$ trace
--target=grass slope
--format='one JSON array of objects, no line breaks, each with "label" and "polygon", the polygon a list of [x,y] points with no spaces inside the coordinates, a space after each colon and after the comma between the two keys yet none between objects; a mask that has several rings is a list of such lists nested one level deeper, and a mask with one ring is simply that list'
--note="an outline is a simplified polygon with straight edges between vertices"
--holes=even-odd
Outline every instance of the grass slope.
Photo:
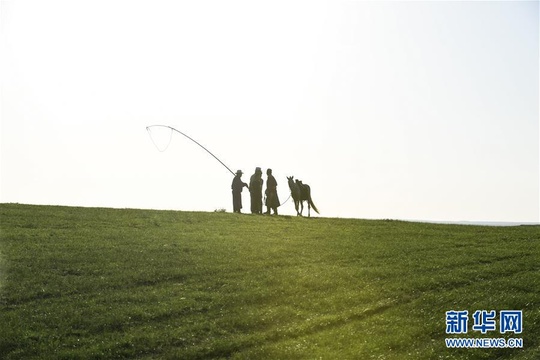
[{"label": "grass slope", "polygon": [[[540,359],[540,226],[485,227],[342,219],[250,216],[236,214],[56,207],[1,204],[0,279],[0,359],[56,358],[145,358],[322,359],[491,359],[495,358]],[[523,349],[446,349],[445,312],[451,310],[523,310]],[[472,334],[469,325],[469,333],[461,337],[483,337],[480,333]],[[497,331],[486,336],[508,338]]]}]

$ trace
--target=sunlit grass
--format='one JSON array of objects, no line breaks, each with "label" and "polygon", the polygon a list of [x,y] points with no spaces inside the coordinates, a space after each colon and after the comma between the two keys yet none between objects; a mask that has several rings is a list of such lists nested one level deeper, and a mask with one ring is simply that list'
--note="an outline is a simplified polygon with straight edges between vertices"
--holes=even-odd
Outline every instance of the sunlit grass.
[{"label": "sunlit grass", "polygon": [[[2,204],[1,208],[1,274],[0,358],[244,358],[248,359],[341,358],[431,359],[436,358],[497,358],[536,359],[540,354],[540,228],[531,226],[502,228],[338,219],[252,216],[218,212],[200,213],[162,211],[97,209],[13,205]],[[453,350],[445,348],[445,311],[454,309],[524,310],[524,350]]]}]

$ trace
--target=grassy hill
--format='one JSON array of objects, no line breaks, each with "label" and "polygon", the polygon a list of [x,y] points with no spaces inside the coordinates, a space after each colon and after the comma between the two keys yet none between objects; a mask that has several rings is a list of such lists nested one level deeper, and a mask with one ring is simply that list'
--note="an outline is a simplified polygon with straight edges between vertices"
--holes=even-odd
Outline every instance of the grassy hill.
[{"label": "grassy hill", "polygon": [[[210,358],[256,359],[540,359],[540,226],[498,227],[466,226],[348,219],[276,217],[215,213],[80,208],[0,204],[0,359],[56,358],[141,358],[199,359]],[[520,335],[472,331],[470,318],[467,335],[446,335],[446,310],[497,310],[523,310],[523,331]],[[447,349],[444,341],[446,337],[477,338],[523,338],[523,349]]]}]

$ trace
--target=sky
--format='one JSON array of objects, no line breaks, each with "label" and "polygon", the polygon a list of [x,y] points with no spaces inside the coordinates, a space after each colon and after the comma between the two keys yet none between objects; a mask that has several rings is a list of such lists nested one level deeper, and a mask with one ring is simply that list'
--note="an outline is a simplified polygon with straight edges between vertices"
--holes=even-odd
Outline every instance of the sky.
[{"label": "sky", "polygon": [[[313,200],[323,217],[450,221],[540,222],[539,90],[539,2],[437,1],[416,2],[354,1],[111,1],[1,1],[0,202],[74,206],[211,211],[222,209],[232,212],[231,173],[203,150],[179,134],[156,128],[151,139],[145,127],[155,124],[170,125],[198,141],[234,171],[242,169],[246,183],[256,167],[273,169],[282,203],[280,214],[295,215],[285,176],[294,176],[311,186]],[[243,191],[243,212],[249,212],[249,192]]]}]

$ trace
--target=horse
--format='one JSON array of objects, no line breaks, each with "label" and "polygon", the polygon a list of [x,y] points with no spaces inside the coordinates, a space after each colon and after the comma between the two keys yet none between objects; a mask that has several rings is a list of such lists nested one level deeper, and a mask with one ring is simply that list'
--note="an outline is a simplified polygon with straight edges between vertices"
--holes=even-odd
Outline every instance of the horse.
[{"label": "horse", "polygon": [[[303,208],[303,201],[307,201],[308,205],[308,217],[310,217],[310,209],[313,208],[315,212],[319,213],[319,212],[312,200],[310,186],[301,182],[303,181],[297,180],[295,181],[293,176],[289,176],[291,177],[287,177],[289,187],[291,191],[291,195],[293,199],[295,204],[295,208],[297,212],[297,216],[302,216]],[[301,209],[298,211],[300,205]]]}]

